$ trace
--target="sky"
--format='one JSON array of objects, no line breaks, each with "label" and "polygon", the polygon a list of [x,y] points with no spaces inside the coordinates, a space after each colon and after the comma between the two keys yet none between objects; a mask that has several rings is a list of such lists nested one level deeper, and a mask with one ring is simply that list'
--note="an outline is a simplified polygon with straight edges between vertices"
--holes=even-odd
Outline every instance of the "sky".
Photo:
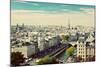
[{"label": "sky", "polygon": [[42,2],[40,1],[45,2],[49,2],[62,3],[68,3],[73,4],[71,3],[76,4],[82,4],[91,5],[95,5],[96,4],[96,0],[20,0],[23,1],[35,1]]},{"label": "sky", "polygon": [[64,26],[68,24],[68,20],[70,20],[70,23],[72,26],[77,25],[90,26],[94,26],[95,22],[95,18],[94,20],[95,14],[95,6],[93,5],[80,5],[68,4],[52,3],[40,2],[28,1],[12,0],[11,1],[11,24],[14,25],[19,24],[23,24],[23,23],[27,25],[64,25]]}]

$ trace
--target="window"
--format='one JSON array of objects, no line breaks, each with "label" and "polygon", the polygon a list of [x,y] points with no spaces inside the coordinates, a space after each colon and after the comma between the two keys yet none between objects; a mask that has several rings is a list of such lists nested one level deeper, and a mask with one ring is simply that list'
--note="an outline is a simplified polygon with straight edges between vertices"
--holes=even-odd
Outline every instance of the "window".
[{"label": "window", "polygon": [[80,52],[79,53],[80,55]]},{"label": "window", "polygon": [[82,52],[81,53],[82,55]]}]

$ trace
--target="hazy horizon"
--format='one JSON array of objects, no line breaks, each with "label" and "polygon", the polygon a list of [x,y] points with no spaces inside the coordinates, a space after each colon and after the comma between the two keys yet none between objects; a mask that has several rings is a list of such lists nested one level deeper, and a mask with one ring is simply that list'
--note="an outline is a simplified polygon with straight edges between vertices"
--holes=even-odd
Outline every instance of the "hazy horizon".
[{"label": "hazy horizon", "polygon": [[70,20],[70,23],[72,26],[79,25],[86,26],[90,26],[94,27],[95,23],[95,6],[80,5],[76,5],[62,4],[47,3],[39,2],[22,2],[15,0],[11,2],[11,25],[15,25],[18,24],[20,25],[24,23],[26,25],[57,25],[64,26],[68,24],[69,22],[68,20]]}]

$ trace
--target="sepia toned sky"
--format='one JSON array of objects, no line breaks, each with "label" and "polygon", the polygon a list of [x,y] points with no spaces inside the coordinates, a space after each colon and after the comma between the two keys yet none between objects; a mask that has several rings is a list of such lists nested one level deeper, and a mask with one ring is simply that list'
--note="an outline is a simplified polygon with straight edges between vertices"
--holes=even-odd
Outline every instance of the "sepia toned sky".
[{"label": "sepia toned sky", "polygon": [[12,0],[11,3],[11,25],[21,24],[23,23],[27,25],[62,25],[64,26],[68,24],[68,20],[70,20],[70,24],[73,26],[78,25],[89,26],[93,26],[94,28],[95,21],[94,16],[95,18],[95,6],[91,5],[80,5],[64,4],[51,3],[37,2],[28,2],[24,1]]}]

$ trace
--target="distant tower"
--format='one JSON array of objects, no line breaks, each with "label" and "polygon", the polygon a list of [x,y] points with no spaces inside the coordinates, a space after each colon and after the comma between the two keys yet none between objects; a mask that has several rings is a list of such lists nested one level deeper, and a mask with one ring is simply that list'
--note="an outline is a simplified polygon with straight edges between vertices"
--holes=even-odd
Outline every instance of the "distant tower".
[{"label": "distant tower", "polygon": [[68,17],[68,30],[70,30],[70,19]]},{"label": "distant tower", "polygon": [[22,25],[22,29],[24,29],[25,25],[24,27],[24,22]]},{"label": "distant tower", "polygon": [[16,26],[17,27],[19,27],[18,23]]},{"label": "distant tower", "polygon": [[16,32],[19,32],[19,25],[17,23],[16,28]]}]

